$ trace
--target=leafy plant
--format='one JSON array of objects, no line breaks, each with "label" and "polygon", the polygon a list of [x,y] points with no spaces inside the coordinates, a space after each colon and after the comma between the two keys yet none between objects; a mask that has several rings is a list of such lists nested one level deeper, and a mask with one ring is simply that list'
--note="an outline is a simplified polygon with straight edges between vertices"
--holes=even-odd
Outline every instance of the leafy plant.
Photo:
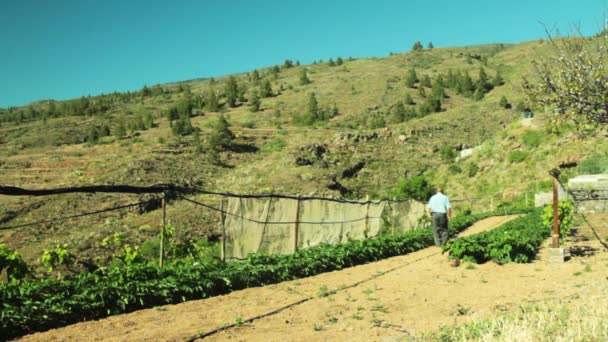
[{"label": "leafy plant", "polygon": [[[322,245],[300,250],[290,255],[251,254],[244,261],[225,263],[215,258],[202,263],[191,259],[169,259],[165,267],[160,268],[154,263],[122,263],[117,266],[66,276],[60,280],[55,278],[24,280],[12,280],[5,284],[0,284],[0,302],[3,306],[0,327],[4,338],[12,338],[29,332],[45,330],[84,320],[97,319],[111,315],[193,299],[206,298],[249,287],[265,285],[314,275],[325,272],[337,270],[412,252],[434,244],[431,229],[416,229],[397,235],[385,235],[365,240],[356,240],[338,245]],[[449,222],[449,229],[452,235],[463,230],[478,220],[496,214],[486,214],[459,216]],[[104,239],[106,245],[123,241],[118,234]]]},{"label": "leafy plant", "polygon": [[[558,223],[560,234],[560,240],[570,235],[573,224],[574,216],[574,206],[571,200],[566,200],[564,201],[558,201]],[[552,204],[544,207],[542,216],[543,224],[547,226],[553,226],[553,208]]]},{"label": "leafy plant", "polygon": [[9,280],[18,280],[24,278],[31,273],[31,271],[27,264],[23,261],[18,253],[10,249],[4,244],[0,244],[0,274],[3,270],[7,270],[7,276]]},{"label": "leafy plant", "polygon": [[75,258],[73,254],[67,250],[67,244],[62,245],[58,245],[54,248],[44,250],[42,255],[40,259],[41,264],[47,268],[48,272],[53,272],[58,266],[62,265],[68,267],[73,263]]},{"label": "leafy plant", "polygon": [[526,215],[508,222],[493,230],[480,233],[448,242],[442,249],[443,252],[449,252],[449,259],[460,259],[471,262],[482,263],[492,260],[500,264],[511,262],[529,262],[535,257],[538,248],[544,239],[550,236],[551,231],[543,222],[541,216],[542,212],[542,208],[535,208],[533,211]]}]

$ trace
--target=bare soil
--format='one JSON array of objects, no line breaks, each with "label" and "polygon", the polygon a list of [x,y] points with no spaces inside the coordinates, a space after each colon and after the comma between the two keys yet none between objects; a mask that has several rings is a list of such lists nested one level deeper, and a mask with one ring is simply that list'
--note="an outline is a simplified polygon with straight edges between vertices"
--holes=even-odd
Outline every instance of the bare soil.
[{"label": "bare soil", "polygon": [[[343,270],[274,285],[237,291],[223,296],[154,308],[73,325],[23,337],[21,341],[181,341],[225,325],[242,322],[239,326],[219,332],[204,339],[212,341],[232,340],[238,341],[398,341],[410,336],[432,331],[444,326],[457,325],[482,318],[492,317],[505,311],[515,309],[521,304],[559,298],[565,299],[608,294],[608,254],[594,241],[585,241],[585,255],[573,255],[570,260],[562,264],[547,264],[547,243],[543,244],[538,260],[532,263],[499,265],[490,262],[482,265],[463,264],[453,268],[438,247],[431,247],[417,252]],[[477,223],[463,234],[470,234],[497,227],[515,216],[490,218]],[[311,296],[316,298],[247,324],[247,319],[264,314]],[[365,281],[355,287],[347,287],[360,281]],[[382,276],[377,274],[398,267]]]}]

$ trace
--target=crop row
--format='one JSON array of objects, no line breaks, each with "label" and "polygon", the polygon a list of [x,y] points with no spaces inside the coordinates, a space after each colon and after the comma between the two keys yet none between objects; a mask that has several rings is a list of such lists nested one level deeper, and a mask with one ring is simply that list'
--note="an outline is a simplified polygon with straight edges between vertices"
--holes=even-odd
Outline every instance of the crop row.
[{"label": "crop row", "polygon": [[[383,259],[416,251],[434,244],[431,229],[417,229],[398,235],[387,235],[365,240],[357,240],[338,245],[321,245],[299,251],[290,255],[274,255],[252,254],[243,261],[224,263],[218,260],[204,263],[197,263],[190,260],[175,260],[161,268],[151,264],[134,264],[67,276],[61,279],[53,278],[13,281],[0,285],[0,336],[8,338],[70,324],[150,307],[210,297],[249,287],[260,286],[314,275]],[[488,217],[491,213],[459,216],[449,223],[451,235],[460,232],[478,220]]]},{"label": "crop row", "polygon": [[521,263],[528,262],[534,259],[542,242],[551,235],[551,229],[543,223],[542,214],[542,208],[537,208],[528,214],[506,223],[496,229],[484,232],[450,241],[442,248],[444,252],[449,252],[449,259],[461,259],[467,261],[482,263],[492,260],[500,264],[511,262],[516,262]]}]

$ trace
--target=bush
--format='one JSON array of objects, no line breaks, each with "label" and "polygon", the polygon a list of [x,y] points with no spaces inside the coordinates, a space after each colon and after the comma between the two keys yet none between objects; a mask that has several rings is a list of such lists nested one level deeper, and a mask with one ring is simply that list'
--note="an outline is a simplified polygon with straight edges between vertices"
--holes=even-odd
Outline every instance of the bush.
[{"label": "bush", "polygon": [[521,162],[526,159],[527,155],[528,157],[528,152],[524,151],[515,150],[515,151],[510,152],[509,157],[508,157],[510,162],[513,163],[517,163]]},{"label": "bush", "polygon": [[474,177],[477,173],[479,171],[479,167],[477,163],[473,162],[472,161],[469,165],[468,170],[468,177]]},{"label": "bush", "polygon": [[[573,225],[573,218],[574,206],[571,200],[565,201],[559,201],[558,206],[558,223],[560,234],[560,238],[562,239],[569,235],[570,235],[571,229]],[[552,204],[544,207],[542,218],[544,225],[549,226],[553,226],[553,208]]]},{"label": "bush", "polygon": [[521,136],[521,138],[524,144],[529,147],[538,147],[543,140],[544,138],[544,132],[541,130],[537,130],[527,129]]},{"label": "bush", "polygon": [[433,187],[426,179],[424,176],[421,175],[399,181],[394,189],[389,192],[389,197],[393,198],[402,199],[414,199],[419,201],[426,202],[433,194],[435,189]]},{"label": "bush", "polygon": [[448,167],[448,171],[453,174],[458,174],[462,172],[462,169],[456,164],[452,164]]}]

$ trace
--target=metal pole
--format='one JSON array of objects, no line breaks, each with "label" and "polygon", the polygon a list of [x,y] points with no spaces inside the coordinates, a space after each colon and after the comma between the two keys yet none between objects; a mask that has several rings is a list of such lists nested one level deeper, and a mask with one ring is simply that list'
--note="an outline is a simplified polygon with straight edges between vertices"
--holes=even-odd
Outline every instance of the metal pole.
[{"label": "metal pole", "polygon": [[164,192],[161,200],[162,210],[163,210],[162,217],[162,224],[161,229],[160,244],[159,263],[159,267],[164,267],[164,242],[166,223],[166,192]]},{"label": "metal pole", "polygon": [[559,235],[558,202],[558,195],[557,178],[553,175],[553,224],[552,247],[557,249],[559,246]]},{"label": "metal pole", "polygon": [[225,224],[224,219],[225,221],[224,210],[224,201],[222,198],[220,201],[220,221],[222,233],[222,243],[221,254],[221,258],[224,262],[226,259],[226,233]]},{"label": "metal pole", "polygon": [[296,211],[294,229],[294,253],[297,252],[298,248],[298,242],[299,226],[300,206],[300,195],[298,195],[297,198],[296,207]]}]

